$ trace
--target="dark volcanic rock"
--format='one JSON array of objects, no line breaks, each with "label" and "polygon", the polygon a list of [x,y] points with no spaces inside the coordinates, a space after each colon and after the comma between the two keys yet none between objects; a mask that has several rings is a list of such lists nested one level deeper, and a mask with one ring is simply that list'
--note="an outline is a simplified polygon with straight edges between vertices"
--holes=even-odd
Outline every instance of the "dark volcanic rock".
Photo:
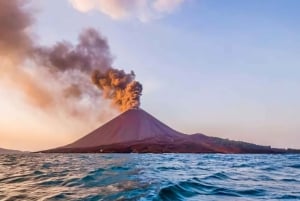
[{"label": "dark volcanic rock", "polygon": [[132,109],[125,112],[84,137],[68,145],[54,149],[43,151],[49,153],[295,153],[300,151],[297,150],[274,149],[268,146],[261,146],[259,145],[207,136],[202,134],[187,135],[174,130],[161,122],[143,110],[141,109]]}]

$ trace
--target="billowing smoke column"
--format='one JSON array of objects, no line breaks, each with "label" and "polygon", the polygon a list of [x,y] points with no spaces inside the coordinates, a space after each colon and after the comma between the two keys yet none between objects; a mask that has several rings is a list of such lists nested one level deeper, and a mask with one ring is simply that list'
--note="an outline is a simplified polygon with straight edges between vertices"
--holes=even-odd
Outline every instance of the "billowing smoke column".
[{"label": "billowing smoke column", "polygon": [[[53,47],[48,48],[42,47],[35,48],[33,55],[35,60],[39,65],[47,67],[53,72],[62,71],[78,70],[82,73],[91,74],[93,83],[103,92],[103,98],[112,99],[114,105],[118,107],[122,112],[132,108],[138,108],[140,105],[140,97],[142,93],[142,86],[139,82],[135,81],[135,76],[134,72],[127,74],[122,70],[115,69],[111,67],[112,60],[107,42],[95,29],[89,28],[82,32],[79,37],[79,43],[75,46],[67,42],[59,42]],[[73,95],[78,96],[85,92],[85,89],[81,90],[79,85],[72,85],[67,91],[67,95]]]},{"label": "billowing smoke column", "polygon": [[96,30],[92,28],[88,28],[81,33],[78,38],[78,44],[75,46],[70,43],[66,41],[56,43],[53,47],[35,47],[33,51],[33,58],[39,65],[44,66],[49,68],[53,71],[59,71],[78,70],[84,73],[89,73],[96,69],[107,70],[111,68],[112,59],[110,52],[109,47],[105,38],[100,35]]},{"label": "billowing smoke column", "polygon": [[[32,15],[26,8],[28,1],[18,0],[0,0],[0,58],[8,58],[13,61],[18,60],[18,63],[7,67],[6,71],[1,72],[4,65],[0,62],[0,75],[9,72],[12,80],[17,80],[20,89],[25,92],[29,99],[34,99],[34,103],[41,107],[50,107],[65,104],[66,107],[75,106],[70,109],[73,114],[77,107],[77,103],[82,102],[88,105],[96,105],[97,99],[102,96],[113,101],[113,105],[117,106],[119,110],[124,111],[131,108],[138,108],[140,105],[140,98],[142,91],[142,86],[139,82],[135,81],[135,76],[133,72],[127,74],[122,70],[117,70],[112,67],[112,58],[109,47],[105,38],[98,33],[95,29],[89,28],[83,31],[78,38],[78,44],[74,45],[67,41],[57,42],[53,47],[45,47],[33,42],[32,35],[29,31],[33,21]],[[24,66],[29,63],[31,67],[27,69]],[[22,90],[26,86],[27,91]],[[28,71],[33,69],[34,73]],[[58,89],[54,90],[56,84]]]},{"label": "billowing smoke column", "polygon": [[104,92],[104,96],[113,100],[114,104],[118,106],[122,110],[120,111],[125,111],[132,108],[139,108],[140,104],[140,97],[142,93],[142,86],[139,82],[135,81],[135,75],[133,71],[129,74],[127,74],[122,70],[113,69],[109,69],[109,70],[102,72],[98,70],[94,71],[92,78],[93,82]]},{"label": "billowing smoke column", "polygon": [[28,51],[31,47],[32,41],[27,32],[27,28],[32,25],[33,17],[21,9],[23,9],[25,5],[25,1],[19,0],[10,0],[8,1],[4,0],[0,0],[0,57],[7,56],[12,56],[12,54],[18,54],[19,56]]}]

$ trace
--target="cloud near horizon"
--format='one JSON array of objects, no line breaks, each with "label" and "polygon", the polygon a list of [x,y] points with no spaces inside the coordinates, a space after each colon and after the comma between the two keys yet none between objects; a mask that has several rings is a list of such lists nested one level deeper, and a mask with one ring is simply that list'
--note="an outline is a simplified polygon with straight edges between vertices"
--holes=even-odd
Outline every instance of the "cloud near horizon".
[{"label": "cloud near horizon", "polygon": [[84,13],[95,10],[107,15],[113,19],[116,20],[135,18],[143,22],[147,22],[154,19],[158,19],[162,17],[167,14],[171,13],[178,9],[186,0],[108,0],[110,1],[104,0],[69,0],[73,7],[77,10]]}]

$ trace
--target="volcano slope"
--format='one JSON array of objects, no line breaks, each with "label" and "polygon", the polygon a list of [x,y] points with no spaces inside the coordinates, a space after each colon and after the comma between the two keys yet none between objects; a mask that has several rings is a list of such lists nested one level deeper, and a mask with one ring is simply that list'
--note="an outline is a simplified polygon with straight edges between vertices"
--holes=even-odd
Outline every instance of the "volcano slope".
[{"label": "volcano slope", "polygon": [[113,119],[94,131],[80,139],[68,145],[49,150],[43,151],[41,152],[50,153],[227,153],[231,153],[235,154],[244,153],[299,153],[299,150],[270,148],[270,146],[262,146],[245,142],[228,140],[215,137],[211,137],[201,134],[187,135],[174,130],[158,120],[148,113],[141,109],[130,109]]}]

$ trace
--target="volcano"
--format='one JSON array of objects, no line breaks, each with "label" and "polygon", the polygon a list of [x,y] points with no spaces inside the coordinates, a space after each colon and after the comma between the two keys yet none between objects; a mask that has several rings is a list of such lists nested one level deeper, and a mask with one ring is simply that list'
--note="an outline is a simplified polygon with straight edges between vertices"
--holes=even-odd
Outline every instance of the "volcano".
[{"label": "volcano", "polygon": [[268,146],[264,146],[243,142],[211,137],[201,134],[197,134],[189,135],[181,133],[169,127],[148,113],[141,109],[130,109],[105,124],[82,138],[68,145],[42,152],[51,153],[286,153],[295,152],[298,150],[275,149]]}]

